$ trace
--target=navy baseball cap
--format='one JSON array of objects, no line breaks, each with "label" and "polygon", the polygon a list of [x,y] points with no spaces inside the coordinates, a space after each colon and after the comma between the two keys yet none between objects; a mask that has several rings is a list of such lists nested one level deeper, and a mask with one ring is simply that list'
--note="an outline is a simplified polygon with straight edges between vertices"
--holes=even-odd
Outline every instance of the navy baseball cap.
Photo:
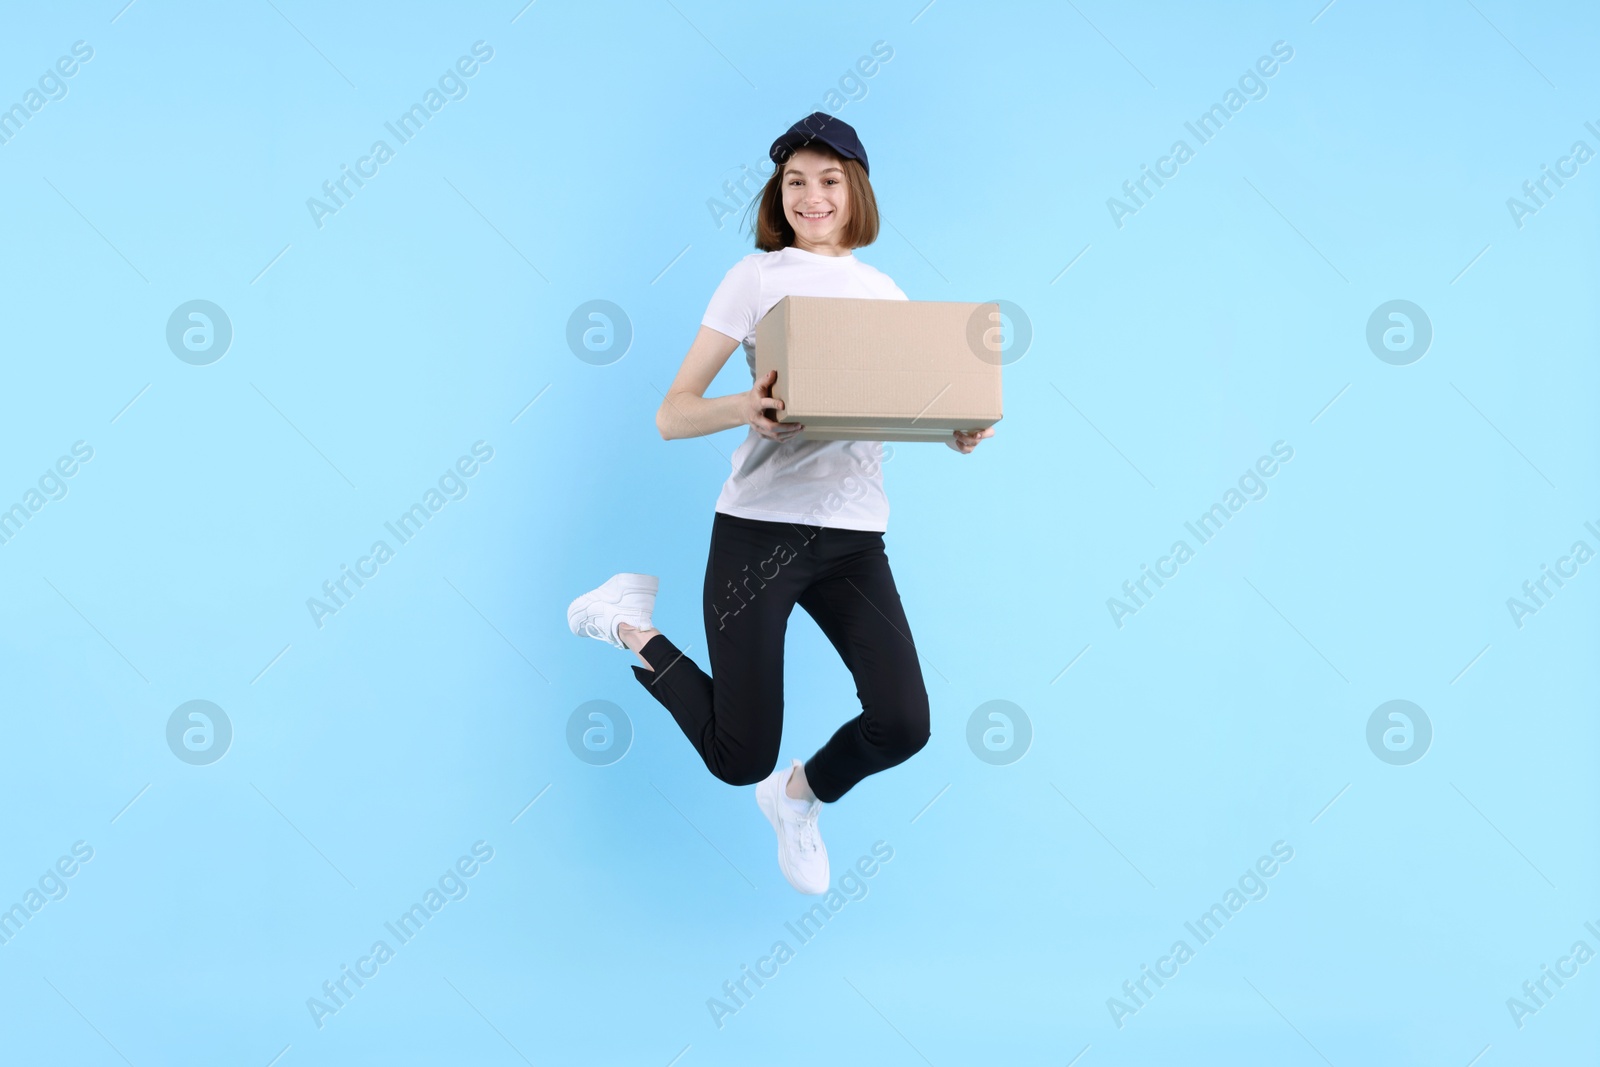
[{"label": "navy baseball cap", "polygon": [[796,123],[773,143],[768,153],[774,164],[781,166],[793,151],[815,141],[826,145],[842,157],[857,160],[865,172],[870,175],[867,155],[853,127],[836,117],[817,111]]}]

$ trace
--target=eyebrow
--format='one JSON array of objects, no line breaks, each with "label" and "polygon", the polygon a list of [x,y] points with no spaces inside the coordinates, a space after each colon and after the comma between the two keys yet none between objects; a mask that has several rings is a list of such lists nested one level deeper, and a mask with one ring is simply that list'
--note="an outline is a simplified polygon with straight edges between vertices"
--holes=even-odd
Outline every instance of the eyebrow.
[{"label": "eyebrow", "polygon": [[[834,172],[843,173],[842,168],[835,166],[831,166],[820,171],[818,175]],[[795,168],[789,168],[786,172],[786,177],[789,175],[805,176],[802,172]]]}]

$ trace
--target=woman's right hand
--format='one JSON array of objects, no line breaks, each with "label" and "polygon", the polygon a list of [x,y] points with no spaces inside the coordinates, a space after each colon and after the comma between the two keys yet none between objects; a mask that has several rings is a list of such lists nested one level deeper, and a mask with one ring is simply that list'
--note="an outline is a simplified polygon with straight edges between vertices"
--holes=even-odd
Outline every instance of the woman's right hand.
[{"label": "woman's right hand", "polygon": [[774,370],[770,370],[757,381],[746,395],[745,416],[747,421],[762,437],[776,441],[788,441],[804,429],[803,424],[777,422],[774,416],[784,409],[783,401],[772,396],[771,390],[778,373]]}]

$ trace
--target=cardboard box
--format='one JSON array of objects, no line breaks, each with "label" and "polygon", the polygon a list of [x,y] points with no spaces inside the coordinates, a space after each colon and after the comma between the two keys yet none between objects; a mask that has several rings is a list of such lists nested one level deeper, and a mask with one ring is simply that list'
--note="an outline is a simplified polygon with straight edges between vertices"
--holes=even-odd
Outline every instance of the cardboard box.
[{"label": "cardboard box", "polygon": [[756,378],[777,370],[772,395],[786,404],[778,422],[804,423],[801,440],[947,441],[954,430],[987,429],[1002,418],[999,304],[785,296],[756,324]]}]

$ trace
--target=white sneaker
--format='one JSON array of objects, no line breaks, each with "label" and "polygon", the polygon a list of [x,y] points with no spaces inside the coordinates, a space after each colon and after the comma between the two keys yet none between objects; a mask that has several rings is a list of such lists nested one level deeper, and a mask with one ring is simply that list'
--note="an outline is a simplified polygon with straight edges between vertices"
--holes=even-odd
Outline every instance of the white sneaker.
[{"label": "white sneaker", "polygon": [[650,628],[654,603],[659,584],[658,577],[624,571],[613,576],[600,586],[576,598],[568,607],[568,626],[574,634],[604,641],[620,649],[628,648],[616,631],[618,622],[626,622],[640,629]]},{"label": "white sneaker", "polygon": [[755,787],[757,804],[773,826],[777,836],[779,865],[785,877],[794,888],[805,894],[821,894],[827,891],[830,877],[827,852],[818,832],[817,822],[822,802],[813,799],[803,813],[795,811],[785,793],[788,780],[802,761],[794,759],[790,768],[780,768]]}]

